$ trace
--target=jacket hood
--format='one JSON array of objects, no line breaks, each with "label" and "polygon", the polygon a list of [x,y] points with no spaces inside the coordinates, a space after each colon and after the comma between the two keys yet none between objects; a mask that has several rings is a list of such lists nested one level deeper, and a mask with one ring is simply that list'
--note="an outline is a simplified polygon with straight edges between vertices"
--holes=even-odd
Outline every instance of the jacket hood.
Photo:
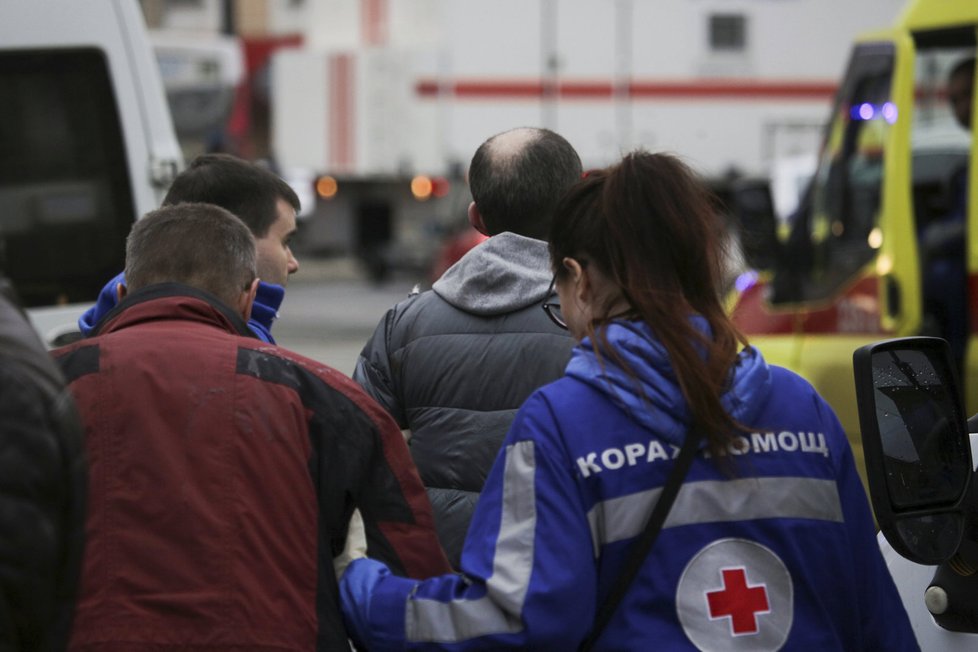
[{"label": "jacket hood", "polygon": [[[598,361],[590,338],[586,338],[573,350],[566,374],[583,382],[605,395],[635,421],[676,446],[680,446],[691,421],[687,404],[680,390],[666,350],[645,322],[620,320],[611,323],[606,331],[609,343],[624,360],[635,376],[628,373],[606,354]],[[735,421],[749,424],[761,409],[771,389],[771,371],[758,350],[748,347],[740,353],[731,371],[730,383],[722,399],[723,404]],[[704,332],[708,331],[706,320],[694,316],[695,325]]]},{"label": "jacket hood", "polygon": [[544,300],[552,277],[547,242],[504,231],[492,237],[469,251],[433,284],[432,289],[439,296],[458,309],[477,315],[493,315],[511,312]]}]

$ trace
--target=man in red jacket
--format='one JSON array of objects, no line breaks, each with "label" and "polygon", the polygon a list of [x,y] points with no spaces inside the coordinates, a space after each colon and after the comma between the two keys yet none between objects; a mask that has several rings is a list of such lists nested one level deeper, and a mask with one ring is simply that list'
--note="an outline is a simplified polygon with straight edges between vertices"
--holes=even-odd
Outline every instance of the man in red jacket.
[{"label": "man in red jacket", "polygon": [[433,531],[431,509],[398,427],[355,383],[328,367],[255,338],[246,324],[257,285],[254,238],[242,221],[223,209],[207,204],[182,204],[156,210],[135,223],[127,242],[125,279],[118,306],[102,320],[92,337],[56,351],[84,422],[90,477],[87,540],[72,648],[81,650],[162,649],[336,650],[349,646],[339,613],[332,559],[343,550],[352,511],[358,507],[366,525],[369,555],[390,561],[403,574],[419,578],[450,570]]}]

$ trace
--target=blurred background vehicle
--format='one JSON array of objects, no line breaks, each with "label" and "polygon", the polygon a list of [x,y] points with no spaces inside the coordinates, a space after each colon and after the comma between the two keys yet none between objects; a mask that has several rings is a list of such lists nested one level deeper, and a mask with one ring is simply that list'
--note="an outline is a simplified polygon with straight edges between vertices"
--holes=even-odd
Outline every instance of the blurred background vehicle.
[{"label": "blurred background vehicle", "polygon": [[[969,414],[978,411],[978,297],[975,293],[978,245],[975,147],[974,132],[958,123],[949,101],[949,74],[957,64],[975,56],[978,4],[911,0],[889,28],[865,34],[855,44],[824,132],[814,174],[784,233],[772,203],[749,198],[742,220],[753,224],[752,232],[765,241],[754,244],[772,253],[744,278],[732,303],[735,321],[771,362],[789,367],[807,378],[835,409],[858,455],[861,447],[851,364],[852,350],[885,336],[936,335],[953,341],[960,332],[960,346],[953,347]],[[956,245],[950,247],[937,291],[924,289],[933,257],[924,240],[928,227],[948,219],[957,225]],[[933,307],[942,292],[954,311],[940,314]],[[971,101],[974,69],[969,74]]]},{"label": "blurred background vehicle", "polygon": [[158,206],[168,185],[184,164],[164,95],[159,68],[150,48],[139,7],[136,3],[99,0],[90,2],[10,0],[0,5],[0,86],[4,89],[0,108],[0,265],[10,280],[37,329],[49,345],[75,329],[75,320],[94,300],[103,284],[124,267],[124,241],[135,218]]},{"label": "blurred background vehicle", "polygon": [[[207,39],[238,38],[245,65],[219,146],[247,158],[267,161],[305,197],[298,249],[315,256],[354,255],[375,281],[402,271],[425,277],[445,239],[459,229],[469,199],[464,171],[473,152],[486,136],[521,124],[555,129],[574,143],[588,167],[604,166],[633,147],[676,151],[709,179],[737,176],[775,178],[774,197],[779,212],[786,217],[797,202],[799,179],[812,172],[822,126],[850,40],[861,30],[891,21],[903,0],[874,0],[860,3],[826,0],[731,5],[720,1],[670,0],[653,4],[625,0],[597,5],[583,0],[505,0],[488,4],[474,0],[250,0],[141,0],[153,33],[196,31],[203,50]],[[172,48],[158,53],[174,69]],[[178,111],[174,111],[178,132],[183,132]]]}]

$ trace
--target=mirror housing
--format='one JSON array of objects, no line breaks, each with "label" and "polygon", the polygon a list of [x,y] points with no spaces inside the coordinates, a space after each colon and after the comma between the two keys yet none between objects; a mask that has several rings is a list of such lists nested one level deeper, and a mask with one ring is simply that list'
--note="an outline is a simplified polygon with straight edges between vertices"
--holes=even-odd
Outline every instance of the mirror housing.
[{"label": "mirror housing", "polygon": [[859,417],[867,475],[874,511],[881,530],[889,543],[900,555],[919,564],[932,565],[946,561],[959,550],[966,528],[966,499],[973,472],[969,438],[954,364],[947,341],[930,337],[908,337],[879,342],[856,349],[853,358]]}]

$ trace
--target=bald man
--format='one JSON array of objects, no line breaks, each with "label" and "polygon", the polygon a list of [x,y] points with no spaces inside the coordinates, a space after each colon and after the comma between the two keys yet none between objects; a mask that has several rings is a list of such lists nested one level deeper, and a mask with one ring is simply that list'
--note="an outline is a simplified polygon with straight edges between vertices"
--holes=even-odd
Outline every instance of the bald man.
[{"label": "bald man", "polygon": [[562,376],[574,341],[551,321],[540,307],[550,293],[551,272],[546,239],[557,200],[583,174],[579,155],[563,137],[547,129],[517,128],[491,137],[478,148],[469,167],[469,180],[473,201],[467,210],[471,225],[490,239],[472,249],[435,282],[431,290],[411,297],[388,311],[359,357],[353,378],[411,434],[411,451],[434,508],[437,532],[453,566],[458,569],[461,550],[476,500],[517,409],[535,389]]}]

